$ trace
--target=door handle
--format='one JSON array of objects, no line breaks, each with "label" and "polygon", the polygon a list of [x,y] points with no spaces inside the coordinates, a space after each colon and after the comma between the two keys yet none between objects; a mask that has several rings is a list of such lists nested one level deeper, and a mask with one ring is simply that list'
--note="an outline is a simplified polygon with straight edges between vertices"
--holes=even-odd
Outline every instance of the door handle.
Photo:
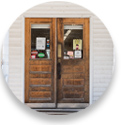
[{"label": "door handle", "polygon": [[61,79],[61,64],[59,62],[57,65],[57,75],[58,79]]}]

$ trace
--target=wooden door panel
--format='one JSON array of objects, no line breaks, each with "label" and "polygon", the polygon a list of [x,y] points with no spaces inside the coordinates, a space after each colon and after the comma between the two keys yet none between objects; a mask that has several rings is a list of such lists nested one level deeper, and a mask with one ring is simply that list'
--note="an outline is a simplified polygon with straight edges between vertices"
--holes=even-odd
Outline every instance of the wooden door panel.
[{"label": "wooden door panel", "polygon": [[32,98],[47,98],[51,97],[51,92],[42,92],[34,91],[30,91],[29,96]]},{"label": "wooden door panel", "polygon": [[60,73],[72,73],[73,71],[73,69],[71,65],[70,66],[68,65],[62,65],[62,71],[61,69],[62,72]]},{"label": "wooden door panel", "polygon": [[82,79],[86,76],[85,75],[84,73],[74,73],[70,74],[61,74],[61,78],[64,79],[64,78],[67,79]]},{"label": "wooden door panel", "polygon": [[80,72],[84,73],[85,71],[85,66],[81,65],[75,65],[73,68],[73,72]]},{"label": "wooden door panel", "polygon": [[85,86],[82,85],[78,86],[74,86],[70,85],[72,86],[63,86],[63,91],[81,91],[85,90]]},{"label": "wooden door panel", "polygon": [[30,78],[30,85],[33,85],[31,86],[36,85],[51,85],[52,83],[52,79],[48,78],[49,79],[45,78]]},{"label": "wooden door panel", "polygon": [[66,86],[73,85],[71,86],[75,85],[77,86],[78,85],[84,85],[84,79],[62,79],[63,81],[62,82],[64,86]]},{"label": "wooden door panel", "polygon": [[63,65],[62,63],[62,71],[61,69],[62,73],[68,73],[79,72],[83,72],[81,73],[85,72],[85,66],[81,65],[76,65],[70,64],[70,66],[68,65]]},{"label": "wooden door panel", "polygon": [[[62,55],[61,60],[59,57],[57,62],[61,64],[61,74],[58,80],[58,103],[89,103],[89,19],[75,18],[65,18],[63,19],[61,18],[57,20],[58,36],[58,43],[62,45]],[[83,43],[82,46],[83,50],[81,51],[83,56],[82,57],[81,59],[63,59],[64,47],[64,25],[83,25],[83,35],[82,33],[83,39],[82,38]],[[71,29],[69,32],[72,34],[73,34]],[[70,35],[69,37],[68,35],[67,38],[71,39]],[[72,36],[74,40],[75,37],[76,36]],[[71,48],[70,46],[70,50],[71,52]],[[71,43],[70,44],[72,47]]]},{"label": "wooden door panel", "polygon": [[77,93],[73,92],[65,92],[63,93],[64,97],[62,98],[83,98],[84,97],[84,93],[82,92],[75,92]]},{"label": "wooden door panel", "polygon": [[74,59],[73,61],[71,60],[62,60],[62,64],[65,65],[71,65],[73,63],[75,65],[83,65],[84,67],[85,63],[83,58],[83,60],[79,59]]},{"label": "wooden door panel", "polygon": [[40,61],[42,60],[30,60],[29,64],[32,65],[51,65],[52,63],[52,61],[51,60],[43,61],[45,60]]},{"label": "wooden door panel", "polygon": [[[55,29],[56,23],[56,19],[52,18],[25,18],[25,103],[32,103],[33,108],[35,104],[39,105],[39,104],[37,103],[43,103],[47,104],[46,106],[50,107],[52,103],[55,103],[56,99],[55,87],[56,81],[56,75],[55,77],[56,71],[56,43],[54,42],[56,38],[55,36],[56,34]],[[37,58],[33,59],[31,57],[31,51],[36,49],[36,42],[35,45],[33,41],[36,41],[36,37],[46,37],[47,40],[49,37],[50,43],[50,59],[46,58],[39,58],[38,59],[38,55],[36,56]],[[49,25],[49,29],[48,30],[46,29],[44,33],[43,29],[31,29],[31,28],[33,24]],[[46,35],[47,31],[49,33]],[[40,104],[41,106],[45,106],[45,105],[42,105]],[[37,51],[38,53],[40,52],[38,51]]]},{"label": "wooden door panel", "polygon": [[45,87],[44,85],[44,87],[38,86],[30,86],[30,91],[51,91],[51,86],[49,85]]},{"label": "wooden door panel", "polygon": [[51,72],[51,65],[30,65],[30,71],[40,71],[47,72]]},{"label": "wooden door panel", "polygon": [[50,103],[48,102],[53,102],[52,99],[51,95],[52,97],[51,91],[30,91],[29,94],[29,102],[32,103],[40,103],[42,100],[43,103],[47,102]]},{"label": "wooden door panel", "polygon": [[52,74],[50,73],[44,73],[46,74],[38,73],[33,74],[35,73],[30,73],[29,76],[31,78],[51,78],[52,76]]}]

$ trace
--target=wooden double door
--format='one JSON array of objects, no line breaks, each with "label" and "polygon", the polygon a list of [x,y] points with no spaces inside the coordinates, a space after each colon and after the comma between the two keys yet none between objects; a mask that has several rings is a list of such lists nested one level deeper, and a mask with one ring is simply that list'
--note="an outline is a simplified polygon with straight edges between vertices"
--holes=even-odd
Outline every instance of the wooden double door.
[{"label": "wooden double door", "polygon": [[89,102],[89,18],[25,18],[25,103],[29,106],[33,108],[84,108],[88,106]]}]

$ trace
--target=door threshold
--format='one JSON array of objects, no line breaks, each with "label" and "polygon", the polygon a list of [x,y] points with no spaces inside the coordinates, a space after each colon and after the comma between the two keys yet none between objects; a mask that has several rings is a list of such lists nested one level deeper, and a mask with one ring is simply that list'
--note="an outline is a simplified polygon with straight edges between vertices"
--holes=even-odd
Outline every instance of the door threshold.
[{"label": "door threshold", "polygon": [[68,104],[64,103],[59,103],[58,102],[57,107],[56,107],[55,103],[49,103],[51,104],[43,103],[45,104],[39,103],[35,103],[37,104],[31,103],[27,104],[29,103],[26,104],[32,109],[38,112],[45,113],[49,115],[67,115],[71,113],[75,113],[83,109],[84,109],[89,106],[89,103],[77,103],[71,104],[73,103],[66,103]]},{"label": "door threshold", "polygon": [[25,103],[27,106],[33,109],[38,109],[36,108],[40,109],[39,108],[41,109],[42,108],[55,108],[56,106],[56,104],[54,103]]},{"label": "door threshold", "polygon": [[43,110],[47,109],[48,110],[52,109],[56,110],[71,109],[84,109],[89,106],[89,103],[56,103],[58,104],[52,103],[25,103],[26,105],[32,109],[36,109]]},{"label": "door threshold", "polygon": [[77,109],[83,109],[89,106],[89,103],[57,103],[57,108],[66,108],[64,109],[69,108],[74,109],[72,108]]},{"label": "door threshold", "polygon": [[67,115],[71,113],[75,113],[83,109],[61,109],[57,108],[59,109],[32,109],[38,112],[45,113],[49,115]]}]

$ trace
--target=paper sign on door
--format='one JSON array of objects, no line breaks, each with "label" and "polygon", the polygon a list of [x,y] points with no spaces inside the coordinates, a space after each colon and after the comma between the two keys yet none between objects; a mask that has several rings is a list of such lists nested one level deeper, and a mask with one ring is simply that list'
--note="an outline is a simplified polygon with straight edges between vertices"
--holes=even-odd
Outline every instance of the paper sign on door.
[{"label": "paper sign on door", "polygon": [[46,38],[44,37],[37,37],[36,40],[36,49],[39,50],[45,50],[46,42]]},{"label": "paper sign on door", "polygon": [[74,54],[75,52],[74,56],[75,54],[75,58],[81,58],[82,56],[82,52],[78,50],[75,50]]}]

